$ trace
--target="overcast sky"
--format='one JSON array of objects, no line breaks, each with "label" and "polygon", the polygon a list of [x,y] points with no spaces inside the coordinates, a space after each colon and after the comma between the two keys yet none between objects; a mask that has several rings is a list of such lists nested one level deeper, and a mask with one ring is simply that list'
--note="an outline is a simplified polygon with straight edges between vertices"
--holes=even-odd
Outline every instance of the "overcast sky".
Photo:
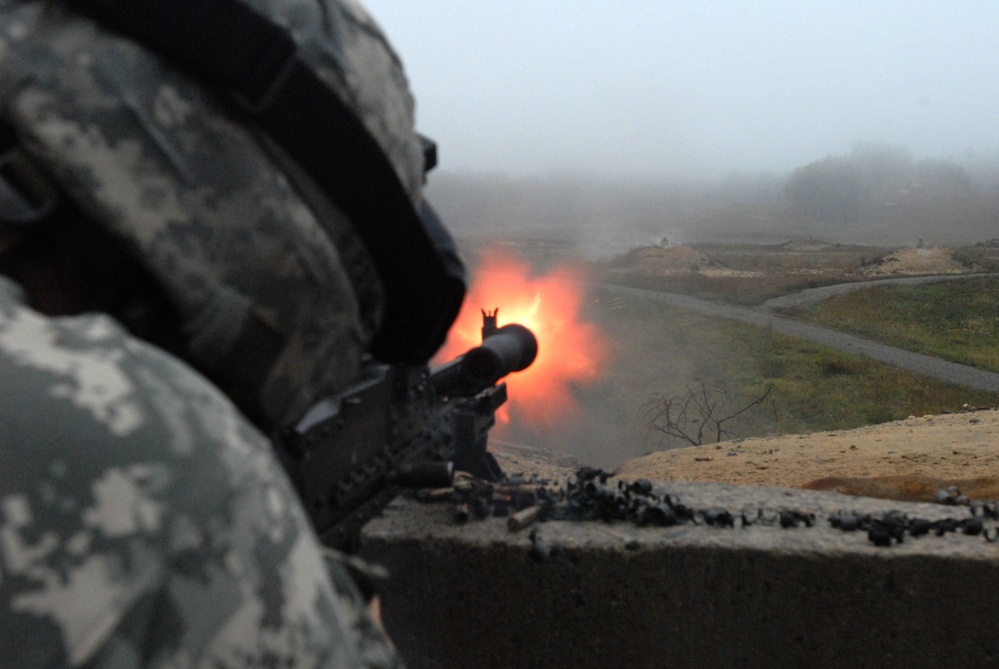
[{"label": "overcast sky", "polygon": [[916,157],[949,158],[963,163],[999,155],[999,1],[826,1],[680,2],[657,0],[364,0],[403,58],[416,97],[418,129],[439,142],[442,169],[502,172],[513,175],[559,172],[652,176],[718,176],[734,170],[784,172],[827,155],[844,154],[857,141],[883,141],[908,147]]}]

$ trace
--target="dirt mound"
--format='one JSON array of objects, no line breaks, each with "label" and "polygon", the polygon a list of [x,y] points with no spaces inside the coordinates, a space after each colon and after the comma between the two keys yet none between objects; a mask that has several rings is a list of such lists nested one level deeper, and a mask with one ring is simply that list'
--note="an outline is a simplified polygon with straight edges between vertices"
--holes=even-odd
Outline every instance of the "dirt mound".
[{"label": "dirt mound", "polygon": [[707,256],[691,247],[685,246],[665,247],[652,246],[633,249],[617,262],[615,270],[651,274],[664,274],[685,271],[696,271],[718,265]]},{"label": "dirt mound", "polygon": [[977,271],[976,267],[967,265],[956,259],[953,250],[939,247],[923,248],[913,248],[909,247],[897,250],[862,268],[860,274],[869,277],[878,277],[939,274],[956,274]]},{"label": "dirt mound", "polygon": [[621,477],[728,483],[833,490],[849,494],[913,501],[931,501],[936,491],[955,484],[970,496],[989,499],[999,496],[999,410],[980,410],[945,415],[919,417],[851,430],[747,439],[659,452],[626,462],[617,469]]}]

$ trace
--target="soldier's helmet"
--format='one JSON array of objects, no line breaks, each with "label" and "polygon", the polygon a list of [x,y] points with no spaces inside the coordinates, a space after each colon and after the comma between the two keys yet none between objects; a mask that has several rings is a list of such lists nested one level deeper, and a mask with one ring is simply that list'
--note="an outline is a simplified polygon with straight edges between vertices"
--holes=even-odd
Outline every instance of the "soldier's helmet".
[{"label": "soldier's helmet", "polygon": [[[317,395],[340,387],[356,375],[361,352],[385,334],[387,320],[399,331],[411,296],[438,295],[433,286],[412,287],[400,278],[394,228],[372,229],[371,218],[406,207],[430,227],[423,231],[446,257],[450,240],[435,226],[420,198],[429,151],[413,128],[413,104],[399,60],[372,19],[351,0],[146,0],[111,1],[0,0],[0,128],[7,144],[0,175],[7,175],[1,187],[43,180],[89,222],[112,234],[152,275],[176,307],[188,358],[269,427],[303,410]],[[222,21],[233,8],[266,22],[251,25],[239,48],[261,56],[266,75],[251,100],[240,87],[240,58],[225,38],[236,29]],[[406,335],[384,345],[384,358],[418,359],[429,354],[444,335],[437,331],[428,341],[407,350]],[[450,267],[450,295],[431,319],[438,331],[451,322],[461,296],[460,268]],[[349,124],[356,121],[383,161],[374,192],[356,192],[364,179],[371,188],[370,147],[358,147]],[[254,50],[257,28],[277,31],[283,39]],[[381,187],[390,180],[403,201],[382,205]],[[299,88],[282,98],[284,83],[310,78],[320,89]],[[137,34],[127,22],[137,17],[152,25],[152,38]],[[323,99],[327,95],[341,105],[327,119]],[[327,161],[333,170],[319,174],[311,162]],[[187,7],[187,26],[172,8]],[[398,244],[410,245],[408,229],[399,235]]]}]

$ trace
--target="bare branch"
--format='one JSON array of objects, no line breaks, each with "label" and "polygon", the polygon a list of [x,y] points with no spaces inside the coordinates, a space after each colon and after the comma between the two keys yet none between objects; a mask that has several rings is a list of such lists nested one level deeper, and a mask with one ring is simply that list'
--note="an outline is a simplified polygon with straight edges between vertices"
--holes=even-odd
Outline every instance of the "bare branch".
[{"label": "bare branch", "polygon": [[729,393],[724,387],[699,382],[692,386],[687,384],[685,395],[669,397],[662,394],[646,402],[643,406],[648,428],[685,441],[693,445],[704,444],[706,432],[713,435],[715,441],[736,437],[734,433],[724,428],[724,424],[759,406],[769,403],[772,387],[768,385],[765,391],[745,405],[720,418],[717,414],[724,410],[729,401]]}]

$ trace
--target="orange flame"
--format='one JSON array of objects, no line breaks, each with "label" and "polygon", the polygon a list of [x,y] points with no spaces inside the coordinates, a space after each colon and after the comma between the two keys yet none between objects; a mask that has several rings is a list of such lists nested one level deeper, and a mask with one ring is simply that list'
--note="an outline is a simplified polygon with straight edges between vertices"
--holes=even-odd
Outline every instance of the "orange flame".
[{"label": "orange flame", "polygon": [[501,424],[509,421],[505,408],[509,405],[518,417],[537,427],[547,427],[563,419],[570,418],[579,410],[571,391],[574,385],[590,383],[597,378],[606,357],[607,346],[602,335],[594,325],[584,321],[579,313],[583,302],[582,273],[570,267],[560,267],[540,276],[533,276],[527,264],[506,254],[491,250],[481,257],[463,306],[437,358],[442,361],[450,359],[481,343],[482,310],[499,309],[497,321],[499,326],[517,322],[530,328],[538,339],[539,351],[535,362],[526,370],[508,375],[509,402],[496,413]]}]

